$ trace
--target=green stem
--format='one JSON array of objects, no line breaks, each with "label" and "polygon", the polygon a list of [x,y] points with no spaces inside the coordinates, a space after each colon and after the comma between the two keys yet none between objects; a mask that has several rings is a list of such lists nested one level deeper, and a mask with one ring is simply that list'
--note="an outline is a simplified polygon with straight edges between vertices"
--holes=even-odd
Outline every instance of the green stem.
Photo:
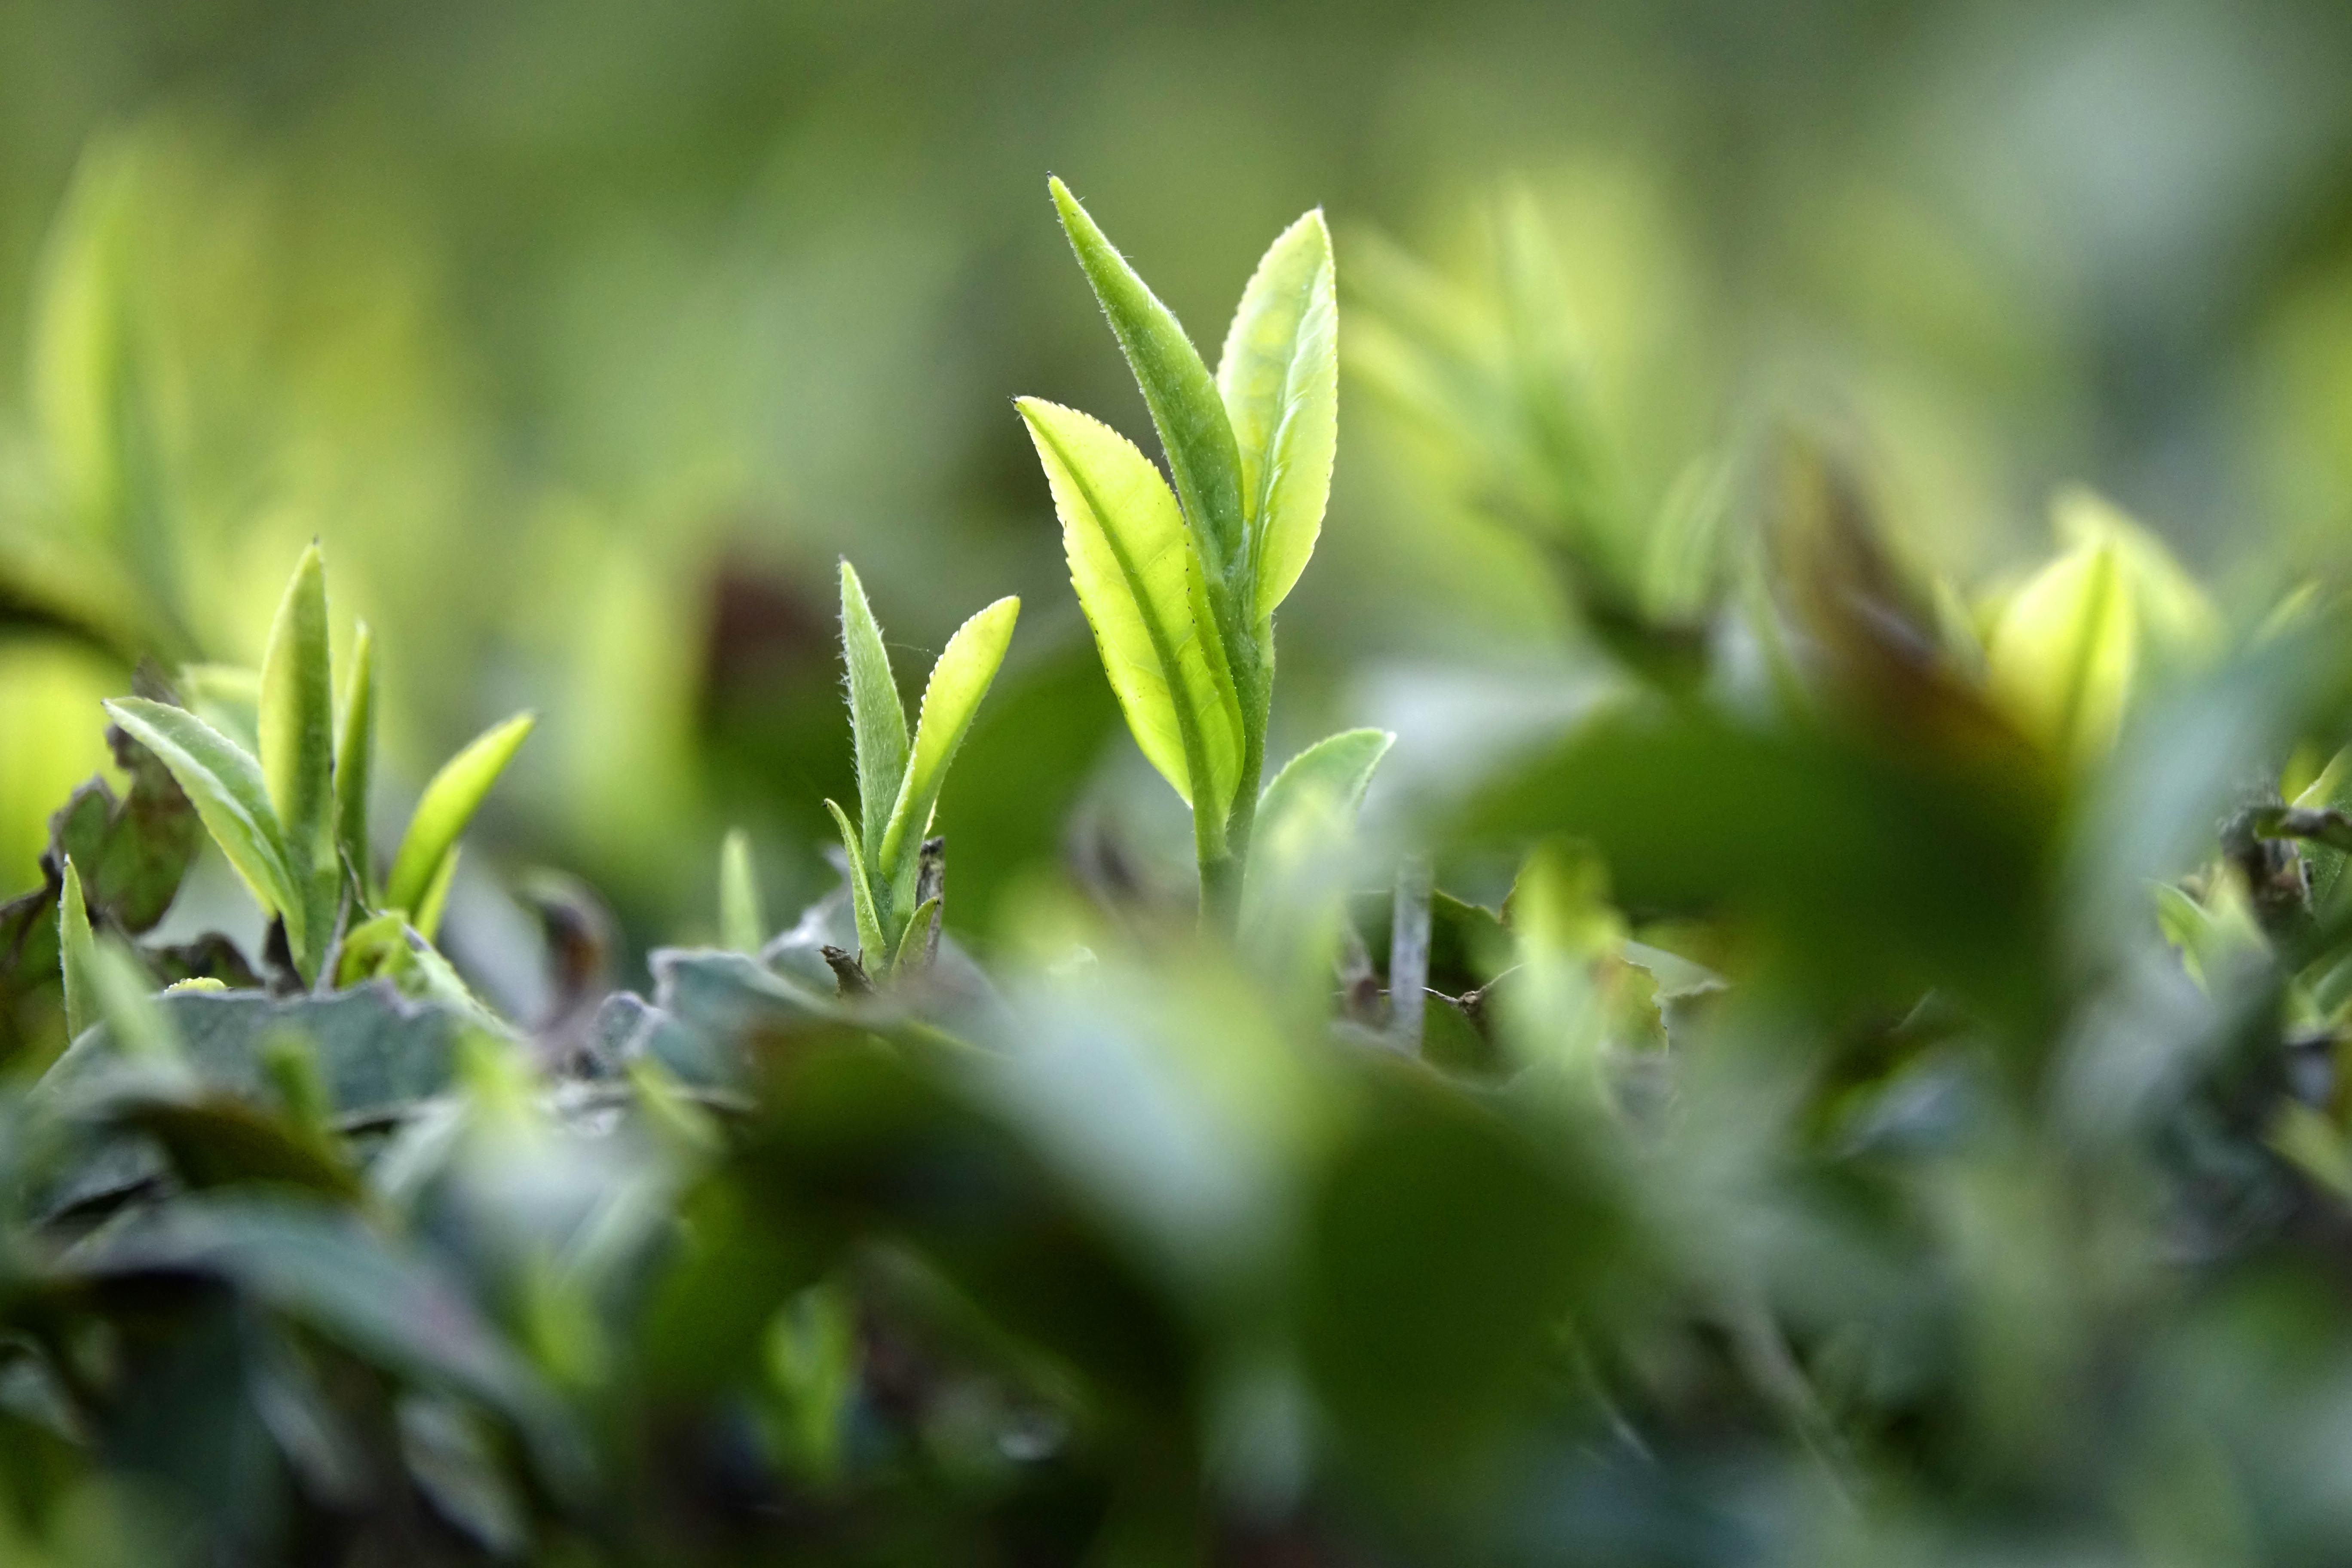
[{"label": "green stem", "polygon": [[1203,931],[1232,937],[1237,933],[1244,879],[1263,772],[1272,681],[1272,632],[1270,620],[1244,643],[1235,638],[1242,651],[1234,663],[1234,674],[1244,718],[1244,747],[1239,781],[1226,816],[1216,833],[1218,853],[1212,857],[1203,839],[1201,810],[1196,809],[1196,849],[1200,851],[1202,890],[1202,922]]}]

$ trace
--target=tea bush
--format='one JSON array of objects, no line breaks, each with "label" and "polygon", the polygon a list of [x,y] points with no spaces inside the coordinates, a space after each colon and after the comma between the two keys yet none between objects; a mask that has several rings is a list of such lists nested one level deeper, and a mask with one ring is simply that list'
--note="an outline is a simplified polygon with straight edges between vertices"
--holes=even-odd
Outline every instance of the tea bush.
[{"label": "tea bush", "polygon": [[[0,910],[8,1072],[0,1097],[0,1544],[19,1563],[1644,1563],[2341,1561],[2352,1522],[2338,1453],[2352,1411],[2352,1325],[2342,1310],[2352,1110],[2338,1067],[2352,996],[2352,646],[2339,597],[2317,584],[2234,619],[2142,527],[2087,491],[2059,499],[2051,558],[2020,581],[1967,585],[1922,572],[1887,541],[1861,472],[1822,441],[1700,451],[1660,494],[1634,483],[1532,283],[1550,264],[1539,225],[1507,222],[1500,302],[1459,300],[1399,253],[1353,280],[1315,212],[1280,235],[1244,289],[1216,368],[1058,181],[1053,202],[1157,430],[1164,468],[1108,424],[1038,397],[1020,401],[1103,672],[1139,751],[1192,812],[1198,902],[1112,857],[1022,903],[1015,939],[977,954],[955,935],[954,856],[934,816],[1016,628],[1009,597],[975,613],[938,656],[912,722],[858,574],[841,565],[840,636],[857,809],[836,805],[839,887],[776,931],[747,837],[719,846],[721,946],[656,950],[645,994],[601,983],[607,919],[590,889],[540,878],[551,1005],[523,1018],[436,944],[464,832],[531,725],[495,726],[429,782],[396,839],[373,806],[377,648],[362,627],[342,663],[322,552],[299,560],[256,671],[203,662],[148,600],[116,605],[151,658],[102,715],[121,779],[82,785],[52,818],[45,887]],[[1394,439],[1423,443],[1463,501],[1535,543],[1609,655],[1604,674],[1470,723],[1439,765],[1385,775],[1391,734],[1342,731],[1266,773],[1277,609],[1314,552],[1331,482],[1342,350]],[[267,922],[264,942],[156,936],[194,866],[215,850]],[[102,549],[142,560],[135,421],[91,447],[120,505]]]}]

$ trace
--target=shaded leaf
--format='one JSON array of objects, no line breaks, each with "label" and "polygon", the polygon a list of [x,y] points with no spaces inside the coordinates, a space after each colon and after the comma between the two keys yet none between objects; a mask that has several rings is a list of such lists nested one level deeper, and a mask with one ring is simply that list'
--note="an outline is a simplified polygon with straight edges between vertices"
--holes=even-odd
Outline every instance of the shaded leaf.
[{"label": "shaded leaf", "polygon": [[58,919],[59,946],[68,1037],[77,1037],[99,1020],[95,944],[84,901],[80,879],[70,858],[65,864]]},{"label": "shaded leaf", "polygon": [[842,837],[847,861],[846,875],[851,892],[860,947],[875,964],[886,962],[888,952],[866,863],[860,849],[857,832],[839,805],[829,799],[824,804],[834,817]]}]

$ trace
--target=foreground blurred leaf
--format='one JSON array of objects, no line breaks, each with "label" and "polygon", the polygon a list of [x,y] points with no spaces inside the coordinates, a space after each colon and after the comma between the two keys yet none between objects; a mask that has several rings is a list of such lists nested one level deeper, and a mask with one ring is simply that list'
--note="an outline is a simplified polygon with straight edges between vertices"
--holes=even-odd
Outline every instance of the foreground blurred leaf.
[{"label": "foreground blurred leaf", "polygon": [[1776,935],[1775,957],[1798,967],[1819,995],[1908,1005],[1923,989],[1950,985],[2013,1025],[2044,1018],[2053,1001],[2050,951],[2056,799],[2042,770],[2021,753],[1946,758],[1893,754],[1820,731],[1751,729],[1697,709],[1624,711],[1597,720],[1540,759],[1494,783],[1463,818],[1471,837],[1487,842],[1563,835],[1590,841],[1603,855],[1622,905],[1636,914],[1714,912],[1757,920]]}]

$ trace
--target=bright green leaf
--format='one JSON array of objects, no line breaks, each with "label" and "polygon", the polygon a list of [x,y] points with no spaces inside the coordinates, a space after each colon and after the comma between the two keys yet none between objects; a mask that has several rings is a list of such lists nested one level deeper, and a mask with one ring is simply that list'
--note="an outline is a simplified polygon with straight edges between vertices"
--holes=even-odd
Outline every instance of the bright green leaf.
[{"label": "bright green leaf", "polygon": [[1335,273],[1328,233],[1318,208],[1299,218],[1269,247],[1246,288],[1227,334],[1216,380],[1239,452],[1251,552],[1255,615],[1263,622],[1287,595],[1312,553],[1328,502],[1336,443],[1338,391]]},{"label": "bright green leaf", "polygon": [[1221,820],[1238,782],[1243,744],[1243,717],[1213,618],[1205,613],[1201,565],[1184,531],[1175,499],[1150,462],[1122,437],[1086,415],[1034,398],[1018,403],[1044,465],[1061,521],[1074,587],[1093,629],[1105,669],[1140,750],[1182,797]]},{"label": "bright green leaf", "polygon": [[1246,528],[1240,455],[1223,403],[1203,361],[1174,316],[1141,280],[1064,184],[1055,178],[1049,186],[1066,235],[1129,363],[1161,438],[1185,516],[1194,529],[1214,600],[1242,605],[1240,574],[1246,567]]},{"label": "bright green leaf", "polygon": [[867,860],[878,862],[885,833],[905,776],[909,747],[907,721],[881,634],[853,566],[845,560],[841,563],[841,625],[863,827],[863,850]]},{"label": "bright green leaf", "polygon": [[876,875],[887,887],[886,925],[913,902],[922,839],[927,836],[949,766],[966,735],[1010,644],[1018,615],[1020,601],[1008,595],[972,616],[953,634],[933,667],[923,697],[908,769],[887,830]]},{"label": "bright green leaf", "polygon": [[305,911],[280,837],[280,831],[257,762],[192,713],[145,699],[123,698],[104,704],[110,717],[161,760],[195,807],[206,828],[266,911],[282,915],[297,945]]},{"label": "bright green leaf", "polygon": [[[334,722],[323,565],[316,542],[306,548],[282,597],[265,651],[257,728],[263,777],[278,816],[290,874],[305,901],[303,931],[321,938],[332,922],[336,886],[333,773]],[[298,967],[308,977],[314,971],[310,940],[292,943]]]},{"label": "bright green leaf", "polygon": [[487,794],[532,728],[536,718],[527,712],[509,719],[484,732],[446,764],[425,788],[397,852],[385,887],[385,901],[391,908],[417,910],[434,876]]}]

